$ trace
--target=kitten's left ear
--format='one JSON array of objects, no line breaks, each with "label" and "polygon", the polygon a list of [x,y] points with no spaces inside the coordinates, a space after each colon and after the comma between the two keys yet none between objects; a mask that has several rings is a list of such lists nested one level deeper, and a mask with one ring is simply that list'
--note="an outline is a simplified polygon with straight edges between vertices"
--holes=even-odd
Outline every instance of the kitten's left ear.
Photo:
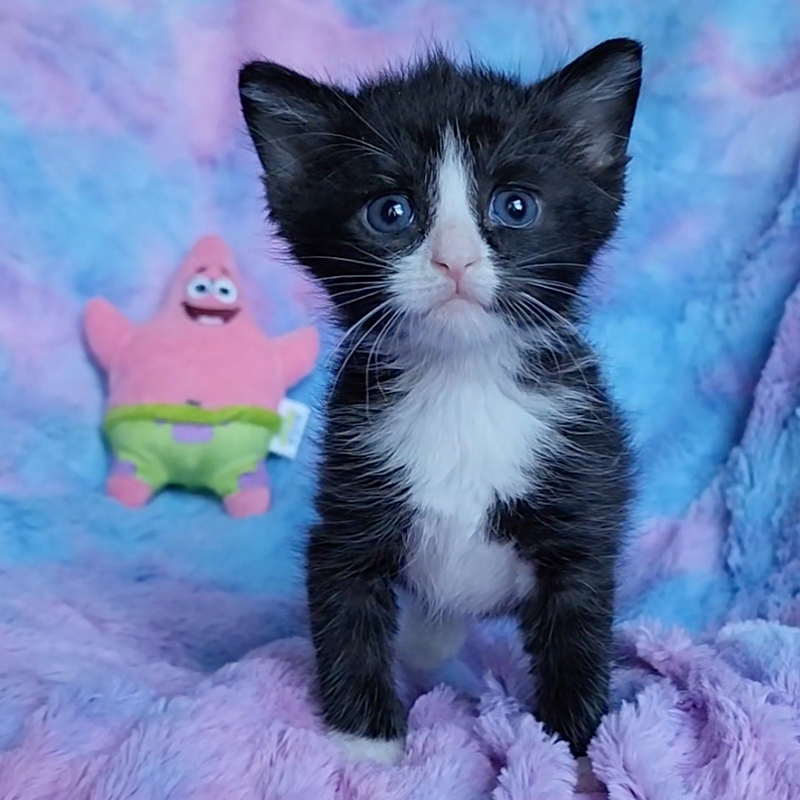
[{"label": "kitten's left ear", "polygon": [[642,70],[642,46],[634,40],[621,38],[606,41],[591,49],[546,80],[541,86],[552,98],[557,116],[575,136],[587,164],[592,170],[601,170],[624,160],[640,90]]},{"label": "kitten's left ear", "polygon": [[271,62],[251,62],[241,69],[239,75],[239,92],[243,115],[263,168],[268,196],[271,204],[289,192],[303,176],[313,156],[326,141],[341,103],[341,96],[331,87],[313,80],[281,65]]}]

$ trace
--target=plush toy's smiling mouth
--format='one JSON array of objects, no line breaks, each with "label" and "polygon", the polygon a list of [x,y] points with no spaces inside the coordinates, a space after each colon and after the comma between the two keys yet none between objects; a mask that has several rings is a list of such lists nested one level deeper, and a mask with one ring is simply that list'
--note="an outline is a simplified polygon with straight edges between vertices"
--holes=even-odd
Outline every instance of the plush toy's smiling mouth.
[{"label": "plush toy's smiling mouth", "polygon": [[187,314],[192,320],[204,325],[221,325],[227,323],[239,313],[239,308],[223,309],[212,309],[193,306],[184,301],[183,306]]}]

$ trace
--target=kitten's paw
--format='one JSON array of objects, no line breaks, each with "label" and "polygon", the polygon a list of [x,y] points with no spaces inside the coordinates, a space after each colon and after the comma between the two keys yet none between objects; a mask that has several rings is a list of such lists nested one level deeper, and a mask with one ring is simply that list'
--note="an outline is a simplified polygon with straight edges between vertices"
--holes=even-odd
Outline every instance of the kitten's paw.
[{"label": "kitten's paw", "polygon": [[398,764],[404,754],[404,742],[399,739],[390,740],[376,739],[332,731],[328,735],[344,755],[348,761],[371,761],[390,766]]}]

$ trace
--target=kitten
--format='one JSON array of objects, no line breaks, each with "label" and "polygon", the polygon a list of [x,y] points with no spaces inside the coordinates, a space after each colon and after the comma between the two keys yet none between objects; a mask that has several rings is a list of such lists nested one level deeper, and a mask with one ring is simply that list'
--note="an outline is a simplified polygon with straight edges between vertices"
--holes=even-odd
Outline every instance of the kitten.
[{"label": "kitten", "polygon": [[[547,79],[530,85],[478,66],[458,66],[438,52],[404,72],[385,75],[353,92],[311,80],[274,63],[250,62],[239,74],[243,114],[263,166],[271,217],[299,262],[326,287],[347,335],[342,360],[330,391],[316,507],[320,520],[311,533],[307,554],[307,586],[320,701],[326,721],[350,755],[391,762],[401,755],[406,718],[393,686],[393,657],[401,649],[414,666],[431,667],[457,650],[469,620],[514,613],[536,677],[535,713],[548,730],[565,738],[576,756],[583,755],[606,707],[616,559],[631,497],[631,461],[624,423],[605,390],[595,356],[577,329],[580,285],[598,250],[612,237],[623,198],[627,143],[641,84],[641,46],[619,38],[599,45]],[[414,605],[398,635],[398,591],[413,597]]]}]

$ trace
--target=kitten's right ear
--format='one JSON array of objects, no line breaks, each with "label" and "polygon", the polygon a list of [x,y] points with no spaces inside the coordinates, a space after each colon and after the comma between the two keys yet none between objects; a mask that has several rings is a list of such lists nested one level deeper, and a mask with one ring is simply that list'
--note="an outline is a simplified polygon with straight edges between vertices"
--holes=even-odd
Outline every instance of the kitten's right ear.
[{"label": "kitten's right ear", "polygon": [[302,174],[314,151],[318,149],[332,128],[332,123],[340,98],[334,90],[287,68],[271,62],[252,62],[245,65],[239,72],[239,95],[244,118],[264,170],[269,197],[280,195],[281,190],[292,185]]},{"label": "kitten's right ear", "polygon": [[612,39],[595,46],[542,83],[541,87],[550,94],[553,108],[565,126],[580,143],[581,154],[585,164],[592,170],[599,170],[624,161],[629,137],[640,90],[642,73],[642,45],[630,39]]}]

